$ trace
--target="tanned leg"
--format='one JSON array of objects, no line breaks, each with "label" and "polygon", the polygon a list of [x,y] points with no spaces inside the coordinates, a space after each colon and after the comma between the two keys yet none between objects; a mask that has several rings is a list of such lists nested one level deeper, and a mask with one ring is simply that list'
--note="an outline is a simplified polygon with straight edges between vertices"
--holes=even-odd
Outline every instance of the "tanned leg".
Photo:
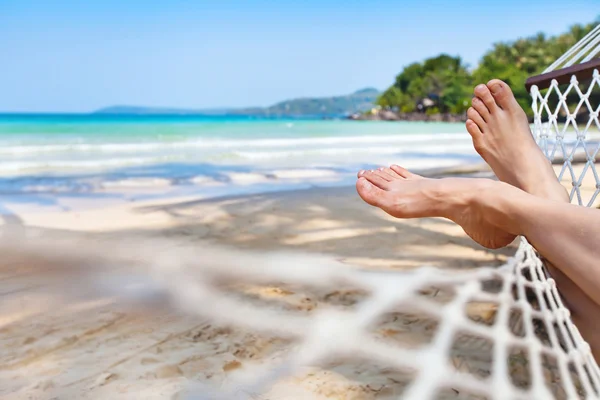
[{"label": "tanned leg", "polygon": [[[407,171],[395,166],[388,169],[373,171],[362,171],[356,185],[358,193],[364,201],[398,218],[445,217],[457,223],[475,240],[481,245],[492,248],[501,247],[507,238],[525,235],[538,251],[576,285],[575,292],[585,296],[596,304],[600,303],[600,270],[597,266],[600,253],[600,211],[534,196],[511,185],[486,179],[464,179],[458,178],[430,179],[414,176]],[[578,319],[574,320],[584,337],[590,343],[595,355],[600,353],[600,334],[596,328],[598,316],[593,310],[582,308]]]},{"label": "tanned leg", "polygon": [[[551,165],[534,141],[525,113],[516,100],[509,86],[500,80],[494,79],[486,85],[478,85],[475,89],[471,107],[467,112],[468,119],[466,125],[468,131],[472,137],[474,146],[478,152],[492,168],[498,178],[536,196],[569,204],[569,197],[566,190],[558,181]],[[600,315],[600,305],[588,296],[562,271],[547,260],[546,265],[571,313],[572,318],[584,336],[590,340],[596,330],[595,318],[589,319],[590,315]]]}]

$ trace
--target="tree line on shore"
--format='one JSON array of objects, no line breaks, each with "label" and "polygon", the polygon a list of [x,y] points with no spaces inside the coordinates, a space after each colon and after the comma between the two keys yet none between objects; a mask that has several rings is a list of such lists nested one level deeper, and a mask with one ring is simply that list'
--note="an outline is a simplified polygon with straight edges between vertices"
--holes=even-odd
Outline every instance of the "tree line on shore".
[{"label": "tree line on shore", "polygon": [[[478,66],[472,70],[460,57],[443,54],[406,66],[396,77],[394,83],[381,94],[376,101],[377,105],[384,109],[402,115],[420,112],[432,116],[440,114],[463,115],[470,106],[474,86],[494,78],[502,79],[511,87],[519,104],[531,115],[530,103],[531,99],[524,86],[527,78],[540,73],[595,27],[600,21],[599,17],[595,23],[573,25],[566,33],[555,36],[547,36],[543,33],[509,42],[496,43],[491,50],[484,54]],[[597,104],[600,99],[600,90],[593,94],[598,99],[592,104]]]}]

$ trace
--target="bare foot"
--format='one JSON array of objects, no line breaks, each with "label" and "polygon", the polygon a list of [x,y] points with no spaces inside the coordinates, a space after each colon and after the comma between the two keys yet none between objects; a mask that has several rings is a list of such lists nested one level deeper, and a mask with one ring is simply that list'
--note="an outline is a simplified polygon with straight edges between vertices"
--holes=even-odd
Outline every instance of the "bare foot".
[{"label": "bare foot", "polygon": [[[570,202],[567,191],[558,181],[549,163],[533,140],[525,114],[516,101],[508,85],[495,78],[486,85],[480,85],[475,88],[475,97],[472,101],[472,107],[468,111],[467,129],[472,136],[474,145],[477,150],[492,168],[498,178],[536,196],[564,202]],[[600,348],[600,338],[595,322],[585,316],[600,314],[600,306],[588,296],[563,272],[547,261],[546,267],[556,282],[564,301],[570,310],[573,320],[583,336],[595,349]]]},{"label": "bare foot", "polygon": [[558,181],[550,163],[543,154],[535,142],[531,133],[526,115],[516,100],[509,86],[500,80],[494,79],[486,85],[480,84],[474,89],[475,96],[472,100],[472,106],[467,112],[468,119],[465,126],[472,137],[474,146],[477,151],[491,167],[499,179],[536,196],[561,201],[569,201],[567,191]]},{"label": "bare foot", "polygon": [[[369,204],[380,208],[392,216],[400,218],[445,217],[459,224],[470,237],[481,245],[488,248],[501,248],[511,243],[515,236],[499,227],[496,220],[472,199],[483,191],[490,191],[491,186],[503,184],[491,180],[477,179],[446,178],[442,179],[428,179],[412,173],[401,167],[394,166],[373,171],[361,171],[356,186],[360,197]],[[518,190],[507,185],[508,190]]]}]

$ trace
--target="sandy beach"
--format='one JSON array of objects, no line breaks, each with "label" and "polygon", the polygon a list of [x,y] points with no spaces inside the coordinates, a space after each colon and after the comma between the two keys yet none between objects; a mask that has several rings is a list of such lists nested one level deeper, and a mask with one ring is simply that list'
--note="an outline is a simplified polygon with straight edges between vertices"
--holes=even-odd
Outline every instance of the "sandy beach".
[{"label": "sandy beach", "polygon": [[[9,260],[0,263],[0,291],[2,298],[0,325],[0,396],[4,399],[52,399],[56,398],[117,399],[178,399],[191,382],[206,382],[216,387],[226,384],[229,374],[252,362],[285,349],[286,341],[224,326],[216,326],[200,318],[158,308],[153,312],[129,312],[117,306],[111,297],[87,298],[53,307],[53,300],[47,293],[41,296],[29,273],[31,265]],[[457,225],[443,219],[398,220],[364,204],[350,186],[202,200],[186,198],[124,204],[73,212],[28,212],[4,216],[2,224],[44,228],[57,232],[78,231],[88,238],[149,236],[259,251],[290,250],[322,255],[352,267],[405,270],[427,265],[453,271],[500,265],[515,252],[514,246],[496,251],[485,249],[471,241]],[[341,363],[328,369],[314,369],[290,381],[284,396],[280,386],[273,387],[272,398],[359,399],[391,398],[405,387],[393,372],[373,365],[348,365]],[[308,312],[334,297],[353,297],[352,293],[334,292],[308,296],[278,287],[261,287],[257,295],[283,299],[290,306]],[[589,198],[594,189],[592,178],[584,183],[583,197]],[[391,325],[387,329],[387,335],[397,335],[404,328]]]}]

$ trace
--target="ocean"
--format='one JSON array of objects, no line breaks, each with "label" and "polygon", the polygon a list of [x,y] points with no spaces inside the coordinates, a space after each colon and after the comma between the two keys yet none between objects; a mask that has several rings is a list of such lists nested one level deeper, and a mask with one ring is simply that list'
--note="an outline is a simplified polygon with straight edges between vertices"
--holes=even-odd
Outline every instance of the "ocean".
[{"label": "ocean", "polygon": [[5,201],[42,201],[51,197],[93,197],[98,199],[130,201],[173,196],[189,196],[211,197],[323,186],[353,184],[357,171],[395,163],[416,170],[480,162],[463,124],[410,122],[363,122],[339,120],[296,120],[182,116],[96,115],[14,115],[0,115],[0,193]]}]

